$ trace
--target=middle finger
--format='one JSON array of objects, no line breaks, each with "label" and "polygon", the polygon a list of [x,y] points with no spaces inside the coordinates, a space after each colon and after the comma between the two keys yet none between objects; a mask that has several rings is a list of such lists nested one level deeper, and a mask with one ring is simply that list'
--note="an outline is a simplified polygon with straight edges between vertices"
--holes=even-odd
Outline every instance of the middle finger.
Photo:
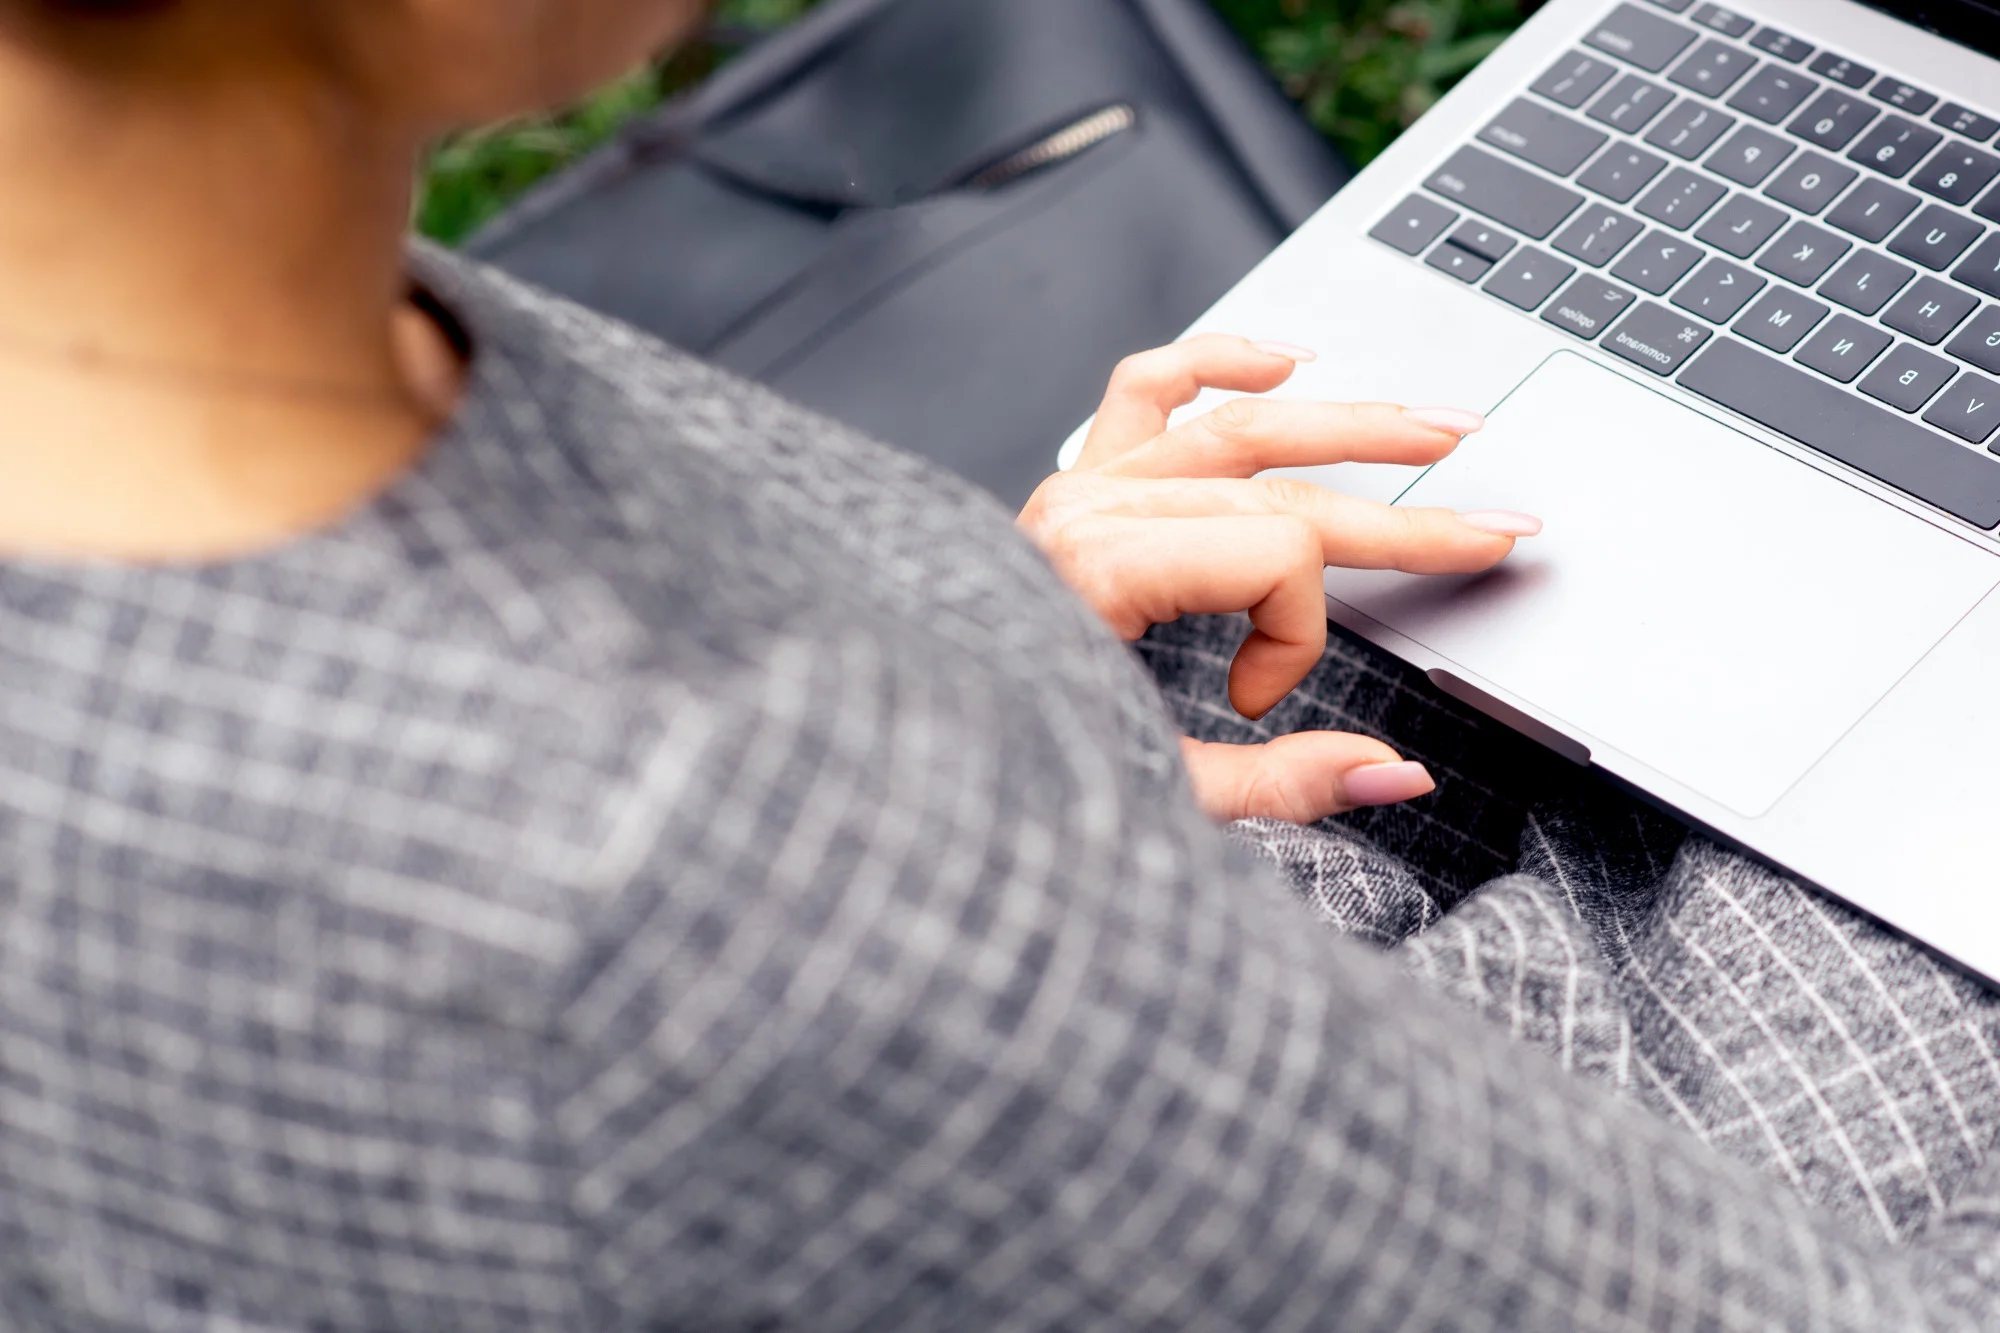
[{"label": "middle finger", "polygon": [[1287,515],[1306,521],[1319,537],[1324,564],[1334,567],[1427,574],[1475,573],[1489,568],[1510,554],[1517,538],[1538,534],[1542,525],[1530,516],[1494,510],[1462,514],[1446,509],[1390,506],[1349,496],[1291,478],[1195,480],[1102,477],[1092,482],[1088,505],[1099,515],[1144,519]]}]

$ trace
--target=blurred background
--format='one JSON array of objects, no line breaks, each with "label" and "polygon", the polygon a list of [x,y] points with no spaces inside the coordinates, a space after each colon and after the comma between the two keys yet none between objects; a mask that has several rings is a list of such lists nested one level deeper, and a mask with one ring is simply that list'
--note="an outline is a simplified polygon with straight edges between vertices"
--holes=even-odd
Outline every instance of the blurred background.
[{"label": "blurred background", "polygon": [[[1512,31],[1527,7],[1519,0],[1212,0],[1215,6],[1319,130],[1356,166],[1366,164]],[[629,120],[698,82],[744,44],[800,15],[814,0],[725,0],[712,39],[652,68],[636,72],[561,114],[491,127],[442,143],[433,156],[418,219],[422,232],[445,243],[459,243],[530,186],[589,152]]]}]

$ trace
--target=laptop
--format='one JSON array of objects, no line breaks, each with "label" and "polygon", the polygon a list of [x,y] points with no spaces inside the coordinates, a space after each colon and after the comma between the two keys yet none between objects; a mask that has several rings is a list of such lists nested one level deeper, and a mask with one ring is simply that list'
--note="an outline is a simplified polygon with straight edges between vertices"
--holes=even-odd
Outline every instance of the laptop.
[{"label": "laptop", "polygon": [[1442,690],[1664,804],[1719,838],[1835,895],[1989,979],[2000,980],[2000,149],[2000,0],[1767,0],[1731,8],[1698,0],[1553,0],[1196,326],[1315,348],[1286,395],[1482,409],[1490,426],[1428,472],[1358,464],[1299,473],[1335,489],[1395,504],[1530,511],[1548,524],[1498,571],[1464,579],[1328,570],[1329,618],[1425,671]]}]

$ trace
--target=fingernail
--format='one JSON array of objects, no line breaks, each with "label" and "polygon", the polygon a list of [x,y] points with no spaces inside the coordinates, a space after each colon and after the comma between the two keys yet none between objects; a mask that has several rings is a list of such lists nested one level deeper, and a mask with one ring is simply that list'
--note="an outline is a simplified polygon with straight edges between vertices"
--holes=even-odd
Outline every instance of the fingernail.
[{"label": "fingernail", "polygon": [[1406,409],[1405,415],[1409,420],[1426,427],[1462,437],[1472,434],[1484,429],[1486,422],[1484,417],[1477,413],[1458,409],[1444,408]]},{"label": "fingernail", "polygon": [[1530,515],[1511,511],[1476,511],[1459,515],[1462,522],[1471,527],[1492,535],[1511,538],[1532,537],[1539,535],[1545,529],[1542,521]]},{"label": "fingernail", "polygon": [[1423,764],[1415,762],[1399,762],[1366,766],[1350,771],[1344,778],[1344,791],[1348,803],[1357,807],[1388,806],[1418,798],[1435,790],[1436,784]]},{"label": "fingernail", "polygon": [[1281,357],[1297,363],[1309,363],[1318,360],[1318,353],[1293,344],[1277,341],[1259,341],[1252,344],[1255,349],[1270,355]]}]

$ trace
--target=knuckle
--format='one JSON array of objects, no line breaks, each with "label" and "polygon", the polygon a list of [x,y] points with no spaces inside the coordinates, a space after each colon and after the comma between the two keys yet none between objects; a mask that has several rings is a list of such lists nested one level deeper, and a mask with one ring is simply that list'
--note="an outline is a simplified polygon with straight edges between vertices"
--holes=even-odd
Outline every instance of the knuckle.
[{"label": "knuckle", "polygon": [[1326,492],[1313,484],[1289,477],[1268,477],[1260,481],[1274,507],[1287,512],[1303,513],[1315,511],[1323,505]]},{"label": "knuckle", "polygon": [[1111,390],[1115,393],[1133,394],[1146,393],[1158,387],[1165,378],[1165,362],[1167,354],[1159,350],[1154,350],[1130,355],[1122,359],[1114,369],[1110,379]]},{"label": "knuckle", "polygon": [[1292,562],[1296,565],[1309,568],[1316,572],[1324,567],[1323,547],[1317,528],[1306,519],[1294,516],[1286,516],[1283,520],[1288,528],[1286,539],[1289,546]]},{"label": "knuckle", "polygon": [[1260,400],[1249,398],[1236,398],[1208,413],[1207,426],[1212,435],[1231,443],[1245,443],[1256,435],[1264,419],[1265,410]]},{"label": "knuckle", "polygon": [[1067,574],[1080,575],[1086,571],[1092,557],[1092,544],[1085,534],[1079,532],[1076,523],[1049,526],[1045,531],[1041,543],[1043,549],[1052,562]]},{"label": "knuckle", "polygon": [[1286,809],[1289,803],[1289,794],[1284,788],[1285,784],[1275,777],[1268,764],[1258,764],[1248,776],[1239,794],[1238,804],[1244,816],[1250,818],[1281,818],[1280,812]]}]

